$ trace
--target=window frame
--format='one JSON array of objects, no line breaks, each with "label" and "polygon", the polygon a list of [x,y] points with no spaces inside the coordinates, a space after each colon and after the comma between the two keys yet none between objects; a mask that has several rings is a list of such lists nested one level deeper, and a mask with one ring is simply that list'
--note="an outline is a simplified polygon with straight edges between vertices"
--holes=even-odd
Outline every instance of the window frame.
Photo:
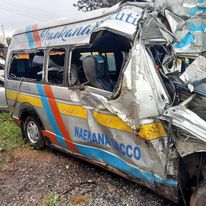
[{"label": "window frame", "polygon": [[[70,45],[69,49],[68,62],[68,70],[67,72],[68,84],[67,84],[69,88],[71,88],[75,90],[75,89],[86,88],[86,85],[71,85],[71,77],[70,79],[71,71],[72,59],[73,51],[76,49],[92,49],[91,46],[92,45],[86,44],[87,45],[83,44],[77,44],[75,45]],[[92,51],[91,52],[92,54]]]},{"label": "window frame", "polygon": [[[44,72],[45,79],[45,83],[49,85],[61,87],[68,87],[69,78],[68,75],[70,55],[70,46],[66,45],[68,46],[61,45],[63,46],[51,46],[46,48],[45,51]],[[49,58],[49,53],[51,50],[55,50],[56,48],[56,50],[60,49],[64,49],[65,51],[64,68],[63,80],[62,84],[54,84],[50,82],[49,82],[48,78],[48,74]]]},{"label": "window frame", "polygon": [[[40,51],[41,51],[44,53],[44,57],[42,71],[43,71],[42,76],[42,80],[40,81],[36,81],[32,79],[24,77],[24,82],[29,82],[33,83],[46,84],[56,86],[64,87],[68,87],[68,83],[69,79],[68,74],[68,70],[70,59],[69,57],[70,53],[70,46],[68,45],[63,45],[61,46],[52,46],[44,48],[40,48],[21,50],[14,50],[10,53],[8,66],[7,75],[8,80],[20,81],[22,79],[19,77],[13,77],[10,75],[12,60],[13,55],[16,54],[34,53]],[[64,69],[63,82],[62,84],[53,84],[48,81],[48,71],[49,55],[49,51],[53,50],[51,49],[65,49],[65,60]]]},{"label": "window frame", "polygon": [[[102,52],[96,51],[92,51],[92,49],[91,45],[87,44],[85,46],[85,44],[83,45],[71,45],[70,48],[69,63],[69,67],[68,74],[69,82],[68,87],[74,90],[76,89],[78,90],[82,90],[86,91],[87,89],[88,93],[90,91],[97,94],[105,97],[109,99],[110,99],[112,95],[116,93],[115,90],[112,92],[106,90],[91,86],[87,85],[84,85],[84,83],[80,85],[71,85],[70,73],[71,69],[72,59],[73,51],[76,49],[91,49],[91,51],[88,51],[92,54],[94,52],[104,53],[108,53],[106,51]],[[114,53],[113,51],[112,53]]]},{"label": "window frame", "polygon": [[[45,55],[46,57],[45,53],[46,53],[44,48],[37,48],[39,49],[34,49],[18,50],[13,50],[10,54],[8,66],[9,69],[7,71],[7,76],[9,80],[12,80],[19,81],[23,78],[24,80],[24,82],[39,83],[43,83],[45,78],[44,72],[45,68],[45,63],[44,65],[45,59]],[[31,78],[22,77],[12,77],[10,73],[11,70],[12,60],[13,55],[18,54],[28,54],[35,53],[37,52],[43,52],[44,54],[43,58],[44,58],[43,62],[42,71],[43,71],[42,75],[42,79],[39,81],[35,80]]]},{"label": "window frame", "polygon": [[[122,78],[121,77],[127,67],[130,62],[131,58],[131,54],[130,50],[128,53],[128,57],[126,61],[124,63],[122,70],[120,70],[119,77],[116,83],[116,85],[113,91],[114,92],[111,92],[101,89],[87,85],[79,85],[81,86],[75,85],[71,85],[70,82],[70,67],[71,69],[73,51],[76,49],[92,49],[90,44],[78,44],[76,45],[70,45],[69,54],[69,65],[68,63],[69,68],[68,73],[68,87],[73,90],[87,91],[90,92],[106,97],[108,100],[112,99],[116,99],[118,98],[120,93],[121,93],[121,85],[123,84],[119,82],[121,81],[122,83]],[[108,53],[113,53],[114,54],[115,62],[116,60],[116,56],[114,52],[115,51],[109,51]],[[116,64],[116,73],[118,70],[118,68]],[[107,53],[106,51],[102,52],[100,53]],[[91,53],[94,52],[96,51],[91,51]],[[125,59],[125,55],[123,53],[124,57]]]}]

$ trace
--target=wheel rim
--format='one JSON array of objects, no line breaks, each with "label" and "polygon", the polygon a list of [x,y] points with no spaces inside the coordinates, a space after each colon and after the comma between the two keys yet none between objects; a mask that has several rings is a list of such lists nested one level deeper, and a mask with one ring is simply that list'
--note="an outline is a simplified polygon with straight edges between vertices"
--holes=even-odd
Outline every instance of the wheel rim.
[{"label": "wheel rim", "polygon": [[40,135],[39,129],[38,128],[36,124],[34,123],[36,122],[30,121],[29,121],[27,125],[27,133],[28,139],[29,139],[31,143],[36,144],[38,142]]}]

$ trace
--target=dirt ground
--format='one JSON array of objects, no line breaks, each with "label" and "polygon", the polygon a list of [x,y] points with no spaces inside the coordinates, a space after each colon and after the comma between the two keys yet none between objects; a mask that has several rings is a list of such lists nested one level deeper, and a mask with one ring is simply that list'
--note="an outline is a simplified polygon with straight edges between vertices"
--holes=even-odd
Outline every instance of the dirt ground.
[{"label": "dirt ground", "polygon": [[61,206],[68,205],[86,205],[97,206],[108,205],[149,206],[175,206],[172,203],[160,197],[151,191],[136,184],[88,163],[69,156],[51,149],[47,149],[44,151],[39,151],[28,148],[23,148],[19,149],[16,149],[0,154],[0,162],[4,162],[3,167],[0,171],[0,206],[45,205],[52,206],[57,205]]}]

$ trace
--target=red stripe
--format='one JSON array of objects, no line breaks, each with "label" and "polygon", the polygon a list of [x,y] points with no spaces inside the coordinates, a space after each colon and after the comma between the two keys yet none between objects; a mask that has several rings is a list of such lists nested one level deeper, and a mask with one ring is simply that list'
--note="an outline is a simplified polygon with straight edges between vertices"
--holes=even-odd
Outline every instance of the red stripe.
[{"label": "red stripe", "polygon": [[48,138],[53,142],[57,144],[58,142],[57,138],[56,138],[55,134],[52,133],[46,130],[43,130],[42,132],[44,137],[47,137]]},{"label": "red stripe", "polygon": [[53,94],[51,87],[48,85],[44,85],[44,88],[46,95],[48,98],[49,103],[58,126],[68,147],[73,151],[75,152],[79,152],[78,151],[76,147],[73,143],[71,138],[65,126],[60,113],[56,102],[54,97]]},{"label": "red stripe", "polygon": [[16,125],[20,127],[21,125],[21,120],[17,119],[18,118],[13,117],[13,120]]},{"label": "red stripe", "polygon": [[41,39],[37,30],[37,25],[34,25],[32,26],[33,36],[36,43],[36,47],[38,48],[42,47],[41,43]]}]

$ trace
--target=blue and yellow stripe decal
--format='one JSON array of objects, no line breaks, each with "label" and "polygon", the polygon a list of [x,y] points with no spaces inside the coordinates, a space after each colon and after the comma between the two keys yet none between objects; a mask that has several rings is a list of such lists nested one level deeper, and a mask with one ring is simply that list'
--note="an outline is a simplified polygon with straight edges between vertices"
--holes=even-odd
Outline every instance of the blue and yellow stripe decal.
[{"label": "blue and yellow stripe decal", "polygon": [[[99,125],[112,129],[117,129],[115,130],[131,133],[132,129],[124,122],[119,118],[116,116],[108,114],[104,114],[99,112],[94,111],[93,115],[94,119]],[[160,122],[156,122],[149,124],[141,125],[139,128],[139,132],[138,134],[140,138],[148,140],[152,140],[167,136],[167,134],[161,122],[159,121]],[[25,102],[30,104],[35,107],[45,108],[49,108],[49,103],[45,101],[42,101],[47,97],[44,90],[43,85],[39,84],[36,86],[41,97],[41,100],[39,97],[26,94],[22,93],[19,93],[17,101],[21,102]],[[73,105],[57,102],[57,106],[60,113],[64,115],[71,116],[87,120],[87,110],[81,106]],[[11,90],[7,90],[6,93],[8,99],[13,100],[15,101],[17,97],[18,92]],[[54,124],[56,120],[52,118],[53,114],[51,110],[47,112],[48,114],[49,119],[51,119],[51,125],[55,125]],[[58,129],[54,127],[54,130],[57,135],[61,135]]]},{"label": "blue and yellow stripe decal", "polygon": [[[172,186],[177,187],[177,181],[165,179],[154,175],[152,173],[141,170],[125,161],[120,157],[108,151],[102,149],[84,145],[78,144],[73,142],[67,131],[63,121],[61,118],[60,112],[66,115],[74,115],[75,117],[79,117],[83,119],[87,119],[87,114],[85,110],[79,106],[72,105],[70,111],[67,105],[61,103],[57,103],[53,95],[51,87],[48,85],[37,84],[37,89],[42,99],[28,95],[20,93],[18,96],[18,102],[27,102],[35,106],[39,107],[44,108],[48,119],[54,131],[54,134],[48,131],[43,131],[44,135],[51,138],[56,143],[74,152],[78,152],[83,155],[92,159],[102,161],[106,164],[111,166],[125,173],[133,176],[139,179],[146,181],[150,184],[154,185],[156,183],[168,185]],[[129,127],[125,125],[122,121],[117,119],[113,117],[110,119],[109,115],[95,113],[94,118],[95,116],[96,121],[103,125],[109,127],[110,123],[113,125],[112,128],[116,129],[120,128],[123,132],[125,130],[130,133]],[[7,90],[7,98],[14,100],[17,98],[17,93]],[[160,129],[153,128],[155,131]],[[114,123],[116,126],[114,127]]]}]

